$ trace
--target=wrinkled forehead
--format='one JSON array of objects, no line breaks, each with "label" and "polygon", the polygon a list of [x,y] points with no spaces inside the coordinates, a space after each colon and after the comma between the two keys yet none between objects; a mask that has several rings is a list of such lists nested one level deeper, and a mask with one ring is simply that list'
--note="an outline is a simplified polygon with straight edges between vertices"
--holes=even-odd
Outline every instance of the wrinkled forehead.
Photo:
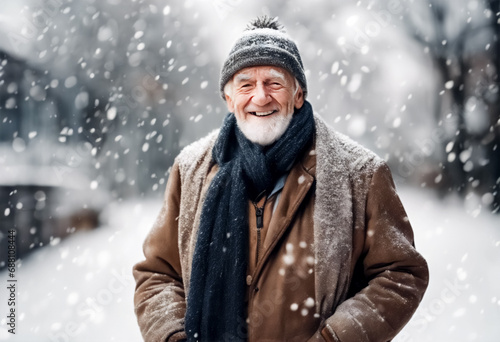
[{"label": "wrinkled forehead", "polygon": [[259,66],[255,67],[251,67],[245,68],[239,71],[234,75],[233,79],[235,82],[239,82],[249,80],[256,77],[268,78],[269,79],[275,78],[280,79],[285,82],[293,79],[293,76],[286,70],[279,67],[271,66]]}]

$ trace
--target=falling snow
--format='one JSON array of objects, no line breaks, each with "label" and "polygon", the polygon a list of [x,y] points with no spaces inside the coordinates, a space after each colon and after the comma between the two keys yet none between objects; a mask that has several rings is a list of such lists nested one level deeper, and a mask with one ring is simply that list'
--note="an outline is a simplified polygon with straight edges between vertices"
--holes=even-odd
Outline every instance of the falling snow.
[{"label": "falling snow", "polygon": [[[493,36],[498,15],[488,7],[491,2],[470,1],[448,2],[390,2],[297,2],[189,1],[166,5],[151,1],[105,1],[35,2],[28,7],[24,2],[5,2],[0,17],[0,174],[3,222],[24,226],[33,252],[20,263],[19,322],[20,341],[141,340],[133,313],[131,265],[141,258],[141,243],[156,214],[159,203],[145,198],[161,198],[174,158],[183,147],[218,127],[228,110],[217,89],[220,65],[249,16],[264,12],[278,15],[299,45],[309,86],[308,98],[317,112],[338,131],[348,134],[387,160],[402,191],[419,249],[429,261],[432,282],[416,315],[395,341],[497,341],[500,300],[498,292],[500,244],[498,218],[489,214],[499,208],[498,161],[500,119],[498,115],[498,43]],[[54,221],[63,214],[87,213],[98,204],[99,230],[84,231],[72,227],[83,220]],[[305,242],[285,246],[284,267],[294,266],[298,249],[310,248]],[[314,298],[303,298],[289,308],[300,315],[314,314]],[[0,318],[0,341],[13,339],[5,333],[5,318]],[[309,273],[313,273],[315,260],[312,255],[306,258]],[[65,232],[59,236],[47,231],[47,227],[60,227]],[[32,193],[24,193],[20,187],[33,188]],[[307,180],[302,175],[296,180],[300,185]],[[45,243],[34,238],[47,235]],[[440,201],[432,196],[433,191],[441,195]]]}]

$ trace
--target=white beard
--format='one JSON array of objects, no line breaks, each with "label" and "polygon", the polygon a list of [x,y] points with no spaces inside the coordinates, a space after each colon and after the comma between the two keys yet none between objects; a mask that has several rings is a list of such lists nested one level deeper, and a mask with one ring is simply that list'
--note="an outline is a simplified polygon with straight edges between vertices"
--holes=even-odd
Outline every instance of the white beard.
[{"label": "white beard", "polygon": [[247,139],[254,143],[264,146],[270,145],[279,139],[284,133],[288,127],[294,113],[292,113],[285,116],[281,115],[276,115],[268,119],[260,120],[262,123],[249,123],[246,119],[238,120],[237,118],[237,125]]}]

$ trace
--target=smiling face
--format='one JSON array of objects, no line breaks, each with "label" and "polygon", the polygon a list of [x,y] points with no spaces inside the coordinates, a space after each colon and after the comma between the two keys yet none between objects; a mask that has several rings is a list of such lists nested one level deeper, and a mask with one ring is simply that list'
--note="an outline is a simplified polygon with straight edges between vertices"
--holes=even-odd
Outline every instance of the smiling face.
[{"label": "smiling face", "polygon": [[263,66],[245,68],[236,73],[226,88],[226,100],[229,111],[235,114],[239,128],[250,141],[265,146],[271,144],[280,138],[287,128],[289,124],[295,109],[301,108],[304,101],[302,89],[291,74],[284,69],[277,67]]}]

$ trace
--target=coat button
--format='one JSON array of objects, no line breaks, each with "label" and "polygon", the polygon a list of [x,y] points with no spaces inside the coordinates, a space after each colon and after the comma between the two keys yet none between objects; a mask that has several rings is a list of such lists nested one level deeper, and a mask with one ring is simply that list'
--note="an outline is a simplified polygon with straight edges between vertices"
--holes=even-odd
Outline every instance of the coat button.
[{"label": "coat button", "polygon": [[252,281],[252,277],[251,275],[247,275],[246,279],[246,283],[249,287],[251,285]]}]

